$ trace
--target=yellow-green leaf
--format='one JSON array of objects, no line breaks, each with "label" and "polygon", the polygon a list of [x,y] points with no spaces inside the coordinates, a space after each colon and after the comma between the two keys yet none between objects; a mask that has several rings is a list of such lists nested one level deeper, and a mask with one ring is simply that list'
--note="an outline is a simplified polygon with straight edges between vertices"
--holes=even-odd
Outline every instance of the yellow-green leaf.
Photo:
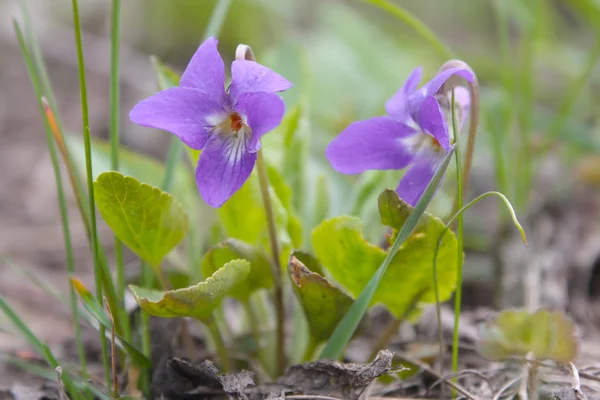
[{"label": "yellow-green leaf", "polygon": [[313,339],[319,342],[327,340],[331,335],[338,324],[351,306],[353,299],[341,290],[330,283],[322,276],[309,270],[305,265],[292,255],[290,258],[288,267],[290,276],[292,280],[295,292],[305,313]]},{"label": "yellow-green leaf", "polygon": [[131,290],[139,306],[147,313],[155,316],[168,318],[173,317],[192,317],[204,321],[211,317],[213,310],[219,305],[221,300],[230,292],[231,288],[246,278],[250,270],[250,263],[245,260],[234,260],[226,264],[206,280],[188,288],[168,291],[161,291],[129,285]]},{"label": "yellow-green leaf", "polygon": [[240,259],[244,259],[250,262],[251,267],[247,278],[236,284],[231,290],[229,295],[241,301],[247,301],[251,293],[262,288],[268,288],[272,286],[272,275],[270,262],[266,254],[262,250],[241,241],[233,239],[229,239],[208,250],[201,263],[201,269],[204,276],[210,276],[225,264],[233,260]]},{"label": "yellow-green leaf", "polygon": [[[444,228],[443,222],[425,212],[418,226],[402,245],[391,263],[370,304],[382,303],[398,318],[402,318],[411,312],[416,302],[435,302],[435,294],[433,282],[433,256],[438,239]],[[357,217],[342,216],[325,221],[313,231],[312,238],[313,247],[318,258],[336,281],[354,295],[358,296],[386,257],[386,252],[379,247],[366,241],[362,235],[362,223]],[[440,300],[447,300],[454,291],[456,282],[456,236],[449,231],[443,238],[437,258],[437,266]],[[394,215],[393,208],[387,208],[385,220],[402,222],[410,206],[404,203],[402,207],[396,209],[398,214]]]},{"label": "yellow-green leaf", "polygon": [[[235,238],[252,245],[262,245],[266,250],[268,247],[267,224],[265,212],[262,201],[258,178],[255,170],[241,189],[234,194],[221,208],[217,209],[219,219],[227,237]],[[280,235],[280,240],[289,242],[286,229],[288,221],[286,210],[277,196],[274,190],[270,187],[270,194],[277,224]]]},{"label": "yellow-green leaf", "polygon": [[134,178],[113,171],[101,174],[94,183],[96,204],[103,218],[118,238],[142,259],[157,269],[163,259],[185,236],[189,228],[189,219],[182,206],[175,201],[171,195],[157,188],[140,182]]},{"label": "yellow-green leaf", "polygon": [[516,310],[506,310],[484,323],[480,328],[480,340],[477,345],[478,352],[485,358],[492,360],[503,360],[515,356],[525,356],[530,353],[538,360],[550,359],[557,362],[566,363],[573,361],[577,355],[577,342],[574,335],[574,325],[564,314],[558,311],[554,312],[542,309],[532,314],[526,311]]}]

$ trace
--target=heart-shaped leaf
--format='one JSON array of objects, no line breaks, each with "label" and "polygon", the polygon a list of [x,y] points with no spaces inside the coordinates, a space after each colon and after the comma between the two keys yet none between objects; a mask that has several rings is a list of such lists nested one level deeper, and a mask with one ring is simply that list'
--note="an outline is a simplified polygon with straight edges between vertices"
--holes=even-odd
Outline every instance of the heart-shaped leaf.
[{"label": "heart-shaped leaf", "polygon": [[319,342],[327,340],[331,335],[338,324],[351,306],[353,299],[341,290],[330,283],[322,276],[309,270],[305,265],[292,255],[288,263],[289,273],[293,283],[295,292],[304,310],[313,339]]},{"label": "heart-shaped leaf", "polygon": [[485,358],[491,360],[503,360],[513,356],[525,356],[531,353],[538,360],[550,359],[562,363],[572,362],[577,355],[577,342],[574,335],[574,327],[572,322],[562,313],[542,309],[532,314],[526,311],[514,310],[506,310],[482,324],[480,328],[480,340],[477,345],[478,352]]},{"label": "heart-shaped leaf", "polygon": [[134,178],[113,171],[101,174],[94,183],[96,204],[104,220],[113,231],[117,237],[142,259],[157,269],[164,257],[183,239],[189,228],[189,219],[182,207],[175,201],[171,195],[156,188],[140,182]]},{"label": "heart-shaped leaf", "polygon": [[[433,264],[434,250],[438,240],[445,227],[442,221],[425,212],[414,232],[405,241],[392,261],[383,279],[372,300],[371,305],[382,303],[398,318],[404,318],[411,312],[417,302],[435,302],[435,293],[433,281]],[[386,252],[379,247],[368,242],[362,237],[360,220],[356,217],[342,216],[325,221],[313,231],[312,242],[317,256],[335,280],[355,296],[358,296],[386,257]],[[437,262],[440,301],[448,300],[455,288],[456,280],[456,237],[451,231],[444,235],[439,251]],[[412,210],[410,206],[402,201],[393,191],[385,191],[379,198],[382,221],[399,230]]]},{"label": "heart-shaped leaf", "polygon": [[214,273],[226,263],[238,259],[244,259],[250,262],[251,267],[247,278],[241,281],[232,288],[229,295],[241,301],[247,301],[251,293],[259,289],[272,287],[272,274],[269,260],[264,252],[259,249],[241,241],[233,239],[229,239],[208,250],[201,263],[201,269],[204,276],[209,276]]},{"label": "heart-shaped leaf", "polygon": [[207,321],[211,316],[214,309],[219,305],[221,300],[230,292],[231,288],[246,278],[250,270],[250,263],[245,260],[235,260],[227,263],[206,280],[188,288],[166,291],[161,291],[138,287],[133,285],[129,286],[139,306],[147,313],[155,316],[168,318],[177,317],[193,317],[202,321]]}]

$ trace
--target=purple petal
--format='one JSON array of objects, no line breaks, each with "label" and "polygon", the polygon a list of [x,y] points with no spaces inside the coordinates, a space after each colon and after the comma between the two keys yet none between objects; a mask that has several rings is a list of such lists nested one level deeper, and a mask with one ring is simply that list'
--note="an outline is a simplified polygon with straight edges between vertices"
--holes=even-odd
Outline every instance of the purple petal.
[{"label": "purple petal", "polygon": [[422,129],[433,136],[437,140],[444,150],[448,151],[450,147],[448,128],[445,116],[437,100],[432,96],[428,96],[423,102],[419,114],[419,124]]},{"label": "purple petal", "polygon": [[410,146],[403,140],[415,133],[413,129],[389,117],[377,117],[367,120],[355,122],[350,125],[333,140],[327,147],[326,156],[334,169],[339,172],[346,174],[355,174],[370,170],[402,169],[412,161],[413,156],[410,151]]},{"label": "purple petal", "polygon": [[443,151],[436,152],[429,150],[422,150],[415,156],[414,163],[406,172],[399,184],[396,191],[400,197],[410,205],[415,206],[427,187],[433,176],[443,161],[447,153]]},{"label": "purple petal", "polygon": [[447,69],[438,73],[433,79],[423,86],[419,92],[422,92],[422,97],[432,96],[436,94],[445,82],[451,77],[455,75],[463,78],[469,82],[473,82],[474,76],[471,71],[465,68],[456,67]]},{"label": "purple petal", "polygon": [[407,116],[406,109],[406,100],[411,93],[415,91],[422,77],[422,68],[418,67],[413,70],[404,84],[385,104],[386,113],[391,116],[401,121],[405,120]]},{"label": "purple petal", "polygon": [[241,188],[252,172],[257,158],[257,153],[250,153],[246,147],[246,141],[241,137],[217,135],[211,135],[208,140],[200,158],[196,171],[196,178],[199,191],[203,199],[211,206],[217,208],[222,206],[235,192]]},{"label": "purple petal", "polygon": [[248,145],[249,151],[257,151],[260,147],[260,140],[263,135],[276,127],[280,124],[285,112],[285,106],[283,100],[277,95],[273,93],[268,93],[261,92],[257,93],[246,93],[240,96],[237,104],[236,111],[241,115],[246,118],[246,122],[252,130],[252,136]]},{"label": "purple petal", "polygon": [[225,97],[224,81],[225,83],[224,65],[223,61],[217,49],[218,40],[213,37],[210,37],[200,45],[182,75],[180,81],[180,86],[193,88],[201,90],[214,97],[218,102]]},{"label": "purple petal", "polygon": [[232,63],[232,80],[229,92],[231,100],[231,104],[235,106],[238,100],[242,94],[247,93],[265,92],[270,93],[283,91],[288,89],[293,86],[290,82],[278,74],[266,67],[253,61],[243,60],[237,60]]},{"label": "purple petal", "polygon": [[162,91],[136,104],[129,114],[130,119],[138,125],[160,129],[168,131],[179,137],[185,144],[194,149],[199,150],[203,148],[206,142],[207,134],[205,127],[213,125],[206,120],[214,120],[226,116],[224,106],[213,97],[199,90],[181,87],[174,87]]},{"label": "purple petal", "polygon": [[406,112],[415,119],[421,107],[423,101],[430,96],[435,96],[445,82],[452,76],[459,76],[470,82],[474,81],[474,76],[470,70],[463,68],[458,67],[454,68],[450,68],[439,73],[431,80],[418,90],[417,90],[410,94],[406,101]]}]

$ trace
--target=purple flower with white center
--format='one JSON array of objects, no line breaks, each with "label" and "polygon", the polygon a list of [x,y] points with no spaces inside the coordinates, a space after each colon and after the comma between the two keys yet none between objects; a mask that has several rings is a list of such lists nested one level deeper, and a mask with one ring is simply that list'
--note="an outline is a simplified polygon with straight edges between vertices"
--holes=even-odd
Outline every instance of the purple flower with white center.
[{"label": "purple flower with white center", "polygon": [[224,62],[217,50],[218,41],[213,36],[201,44],[182,75],[179,86],[164,90],[138,103],[130,113],[130,118],[135,124],[170,131],[191,148],[202,151],[196,171],[196,178],[199,191],[204,200],[212,207],[220,207],[243,185],[250,175],[256,162],[262,136],[280,124],[285,111],[284,101],[275,93],[291,88],[292,84],[280,75],[253,61],[245,60],[234,60],[231,67],[232,79],[229,88],[225,90]]},{"label": "purple flower with white center", "polygon": [[[451,123],[451,97],[444,90],[445,84],[451,77],[461,77],[471,83],[475,78],[472,72],[467,68],[449,68],[440,72],[430,81],[419,89],[416,88],[422,77],[422,68],[417,68],[411,74],[403,86],[385,104],[386,111],[389,116],[381,116],[352,123],[337,136],[327,147],[326,156],[334,169],[345,174],[356,174],[369,170],[398,170],[410,166],[397,187],[397,192],[402,199],[413,206],[417,203],[445,156],[452,148],[455,139],[453,130],[448,127]],[[468,90],[462,87],[455,87],[455,102],[460,129],[463,125],[470,106],[470,99]]]}]

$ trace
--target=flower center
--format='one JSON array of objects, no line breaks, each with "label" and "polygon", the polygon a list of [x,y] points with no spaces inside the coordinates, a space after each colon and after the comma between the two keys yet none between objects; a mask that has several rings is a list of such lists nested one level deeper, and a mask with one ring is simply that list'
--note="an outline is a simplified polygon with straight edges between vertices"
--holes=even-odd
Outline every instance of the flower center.
[{"label": "flower center", "polygon": [[432,137],[430,137],[432,147],[434,151],[439,152],[442,148],[441,144],[439,142],[436,138]]},{"label": "flower center", "polygon": [[230,118],[231,130],[236,133],[243,128],[244,124],[242,120],[242,119],[238,113],[231,113]]}]

